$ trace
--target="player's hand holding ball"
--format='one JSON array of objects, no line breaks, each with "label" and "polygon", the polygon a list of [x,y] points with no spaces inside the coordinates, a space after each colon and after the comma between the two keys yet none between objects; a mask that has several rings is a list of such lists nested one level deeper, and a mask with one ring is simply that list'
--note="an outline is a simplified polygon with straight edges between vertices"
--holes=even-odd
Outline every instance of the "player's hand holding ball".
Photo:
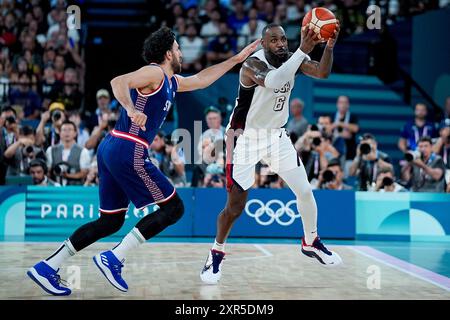
[{"label": "player's hand holding ball", "polygon": [[141,130],[146,131],[145,125],[147,120],[147,116],[145,114],[134,109],[130,111],[129,109],[127,112],[127,114],[130,118],[132,122],[139,126]]},{"label": "player's hand holding ball", "polygon": [[331,11],[325,8],[319,7],[313,9],[307,13],[303,19],[302,24],[302,38],[303,36],[304,30],[312,29],[317,38],[320,42],[327,42],[327,48],[333,48],[335,44],[338,34],[340,30],[340,26],[339,22]]}]

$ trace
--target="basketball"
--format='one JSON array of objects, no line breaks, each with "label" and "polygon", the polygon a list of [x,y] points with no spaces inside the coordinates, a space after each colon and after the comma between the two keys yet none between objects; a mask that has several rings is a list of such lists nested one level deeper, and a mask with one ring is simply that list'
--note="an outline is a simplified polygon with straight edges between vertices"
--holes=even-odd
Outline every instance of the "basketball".
[{"label": "basketball", "polygon": [[337,20],[335,16],[331,11],[327,9],[322,7],[318,7],[313,9],[306,14],[303,20],[302,24],[302,28],[308,25],[311,27],[318,36],[319,39],[325,42],[331,37],[333,36],[336,26]]}]

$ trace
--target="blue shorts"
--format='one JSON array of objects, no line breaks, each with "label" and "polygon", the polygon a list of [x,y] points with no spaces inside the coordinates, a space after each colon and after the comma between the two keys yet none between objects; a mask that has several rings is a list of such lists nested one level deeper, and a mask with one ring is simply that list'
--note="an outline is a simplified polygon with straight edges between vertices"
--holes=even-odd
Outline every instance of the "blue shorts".
[{"label": "blue shorts", "polygon": [[152,204],[165,202],[171,198],[175,193],[175,188],[171,183],[163,174],[149,159],[146,147],[142,143],[138,143],[108,134],[99,145],[97,156],[99,182],[100,212],[105,214],[123,212],[127,210],[130,201],[134,204],[136,208],[141,209]]}]

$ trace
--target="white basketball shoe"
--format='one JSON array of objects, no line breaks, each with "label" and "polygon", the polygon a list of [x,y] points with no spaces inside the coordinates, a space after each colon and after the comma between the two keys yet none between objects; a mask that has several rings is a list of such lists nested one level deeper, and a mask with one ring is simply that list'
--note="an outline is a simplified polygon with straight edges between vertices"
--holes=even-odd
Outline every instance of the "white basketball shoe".
[{"label": "white basketball shoe", "polygon": [[208,257],[202,270],[200,274],[200,277],[203,282],[207,284],[217,284],[221,277],[221,273],[222,262],[224,259],[225,253],[217,250],[212,249],[209,253]]}]

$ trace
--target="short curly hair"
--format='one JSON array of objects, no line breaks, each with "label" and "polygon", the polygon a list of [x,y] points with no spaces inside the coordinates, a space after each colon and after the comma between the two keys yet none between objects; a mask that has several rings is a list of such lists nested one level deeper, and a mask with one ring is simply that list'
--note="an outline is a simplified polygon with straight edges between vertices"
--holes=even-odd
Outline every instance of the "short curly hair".
[{"label": "short curly hair", "polygon": [[171,50],[173,46],[175,39],[175,35],[169,28],[165,27],[161,27],[160,29],[154,32],[144,41],[143,50],[142,56],[146,63],[155,63],[159,64],[164,62],[166,52]]}]

